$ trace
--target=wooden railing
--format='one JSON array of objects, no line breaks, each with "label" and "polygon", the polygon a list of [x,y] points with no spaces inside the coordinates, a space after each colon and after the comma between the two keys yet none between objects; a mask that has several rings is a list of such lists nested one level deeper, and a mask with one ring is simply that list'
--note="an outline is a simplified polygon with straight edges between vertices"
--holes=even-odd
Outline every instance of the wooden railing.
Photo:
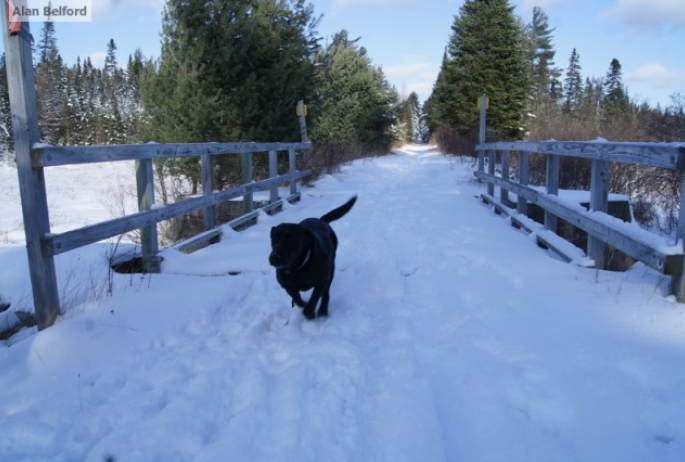
[{"label": "wooden railing", "polygon": [[[478,169],[475,173],[476,177],[487,183],[487,194],[483,194],[483,199],[494,204],[501,211],[510,210],[520,216],[527,214],[527,203],[535,203],[545,211],[544,228],[555,233],[559,218],[588,233],[587,256],[593,260],[596,268],[606,268],[606,245],[610,246],[662,273],[672,276],[672,291],[679,301],[685,301],[685,283],[683,273],[683,239],[685,235],[684,211],[685,181],[681,185],[681,202],[677,243],[670,242],[665,238],[623,221],[608,214],[609,179],[611,162],[617,162],[653,166],[681,171],[685,170],[685,149],[682,144],[607,142],[567,142],[548,141],[544,142],[503,142],[481,143],[476,148],[479,154]],[[591,174],[590,206],[588,211],[582,205],[558,198],[560,156],[566,156],[589,159],[592,165]],[[529,186],[529,156],[532,152],[546,155],[546,176],[544,193]],[[518,166],[517,181],[510,179],[510,153],[518,153]],[[516,209],[509,209],[508,192],[517,194]],[[500,153],[500,175],[496,176],[497,153]],[[513,216],[512,224],[518,227],[527,227]],[[499,188],[499,198],[495,197],[495,187]],[[484,166],[487,155],[487,172]]]},{"label": "wooden railing", "polygon": [[[245,208],[246,216],[242,217],[242,222],[254,218],[252,194],[260,190],[270,190],[269,210],[277,207],[282,201],[278,195],[278,184],[290,182],[290,196],[286,200],[294,200],[297,196],[296,181],[311,174],[311,169],[296,170],[296,152],[311,150],[311,143],[200,143],[195,144],[153,144],[80,147],[63,147],[43,146],[32,149],[32,163],[34,168],[127,160],[135,160],[139,212],[119,218],[58,234],[49,234],[42,237],[43,253],[47,256],[54,256],[76,248],[135,230],[141,229],[142,253],[148,271],[156,272],[154,256],[158,253],[156,223],[187,214],[195,210],[203,209],[205,229],[211,234],[204,234],[199,238],[208,240],[220,233],[216,229],[215,206],[241,196],[245,197]],[[201,156],[202,195],[169,205],[155,206],[152,159],[186,157]],[[213,165],[213,155],[238,154],[242,155],[243,184],[227,190],[215,191],[215,179]],[[253,182],[253,153],[269,152],[269,178]],[[278,176],[278,155],[279,151],[288,151],[289,173]],[[180,244],[180,249],[191,246]],[[191,242],[198,243],[198,237]]]},{"label": "wooden railing", "polygon": [[[192,144],[150,144],[80,147],[53,147],[39,144],[39,134],[30,28],[28,23],[21,23],[18,30],[9,31],[8,27],[3,27],[8,85],[12,118],[12,124],[30,274],[36,318],[39,330],[52,325],[61,311],[54,259],[56,255],[82,246],[137,229],[141,230],[143,261],[148,270],[154,270],[158,251],[156,223],[186,214],[194,210],[203,209],[206,232],[189,242],[189,246],[216,236],[221,232],[215,228],[215,206],[243,195],[246,213],[240,220],[254,219],[252,193],[259,190],[271,190],[270,204],[263,208],[274,209],[283,201],[278,198],[278,184],[290,182],[290,196],[285,200],[297,198],[296,181],[311,174],[311,170],[296,170],[296,152],[312,150],[310,142],[294,143],[214,143]],[[57,234],[50,232],[48,203],[43,169],[54,166],[116,161],[136,160],[139,213]],[[154,206],[153,159],[178,157],[201,156],[202,195],[172,205]],[[214,191],[213,156],[221,154],[241,154],[242,160],[243,185],[224,191]],[[269,178],[253,182],[252,155],[261,152],[269,152]],[[289,172],[278,176],[278,152],[288,151]],[[0,24],[8,25],[7,8],[0,8]],[[306,136],[306,128],[301,126],[303,135]]]}]

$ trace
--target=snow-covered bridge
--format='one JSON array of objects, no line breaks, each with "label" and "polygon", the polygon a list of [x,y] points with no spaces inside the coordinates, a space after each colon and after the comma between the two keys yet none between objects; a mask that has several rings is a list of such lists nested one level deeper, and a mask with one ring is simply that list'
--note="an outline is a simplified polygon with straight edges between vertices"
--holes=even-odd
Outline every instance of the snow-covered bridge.
[{"label": "snow-covered bridge", "polygon": [[[302,202],[275,216],[262,215],[257,225],[240,233],[228,231],[222,242],[188,255],[167,250],[161,274],[147,276],[115,275],[113,296],[74,306],[56,325],[0,351],[0,460],[102,460],[109,455],[120,461],[291,461],[681,461],[685,459],[685,308],[667,295],[668,280],[639,263],[626,273],[611,273],[572,266],[537,248],[532,238],[509,227],[476,197],[484,187],[474,181],[472,160],[444,156],[427,147],[412,147],[396,155],[355,162],[304,191]],[[355,194],[360,198],[351,213],[332,224],[341,242],[328,319],[305,321],[276,281],[268,261],[270,228],[279,223],[321,215]],[[97,285],[106,246],[93,245],[57,257],[61,283],[69,276],[72,286]],[[19,248],[0,248],[2,264],[19,254]]]}]

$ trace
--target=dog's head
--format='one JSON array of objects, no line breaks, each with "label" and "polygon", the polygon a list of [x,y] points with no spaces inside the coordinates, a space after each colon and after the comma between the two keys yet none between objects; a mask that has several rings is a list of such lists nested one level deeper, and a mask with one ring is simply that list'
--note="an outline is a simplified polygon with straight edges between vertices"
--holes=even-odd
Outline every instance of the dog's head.
[{"label": "dog's head", "polygon": [[299,268],[305,260],[310,244],[310,237],[308,231],[299,225],[292,223],[283,223],[271,229],[271,246],[272,250],[269,256],[269,263],[277,269],[284,269],[293,271]]}]

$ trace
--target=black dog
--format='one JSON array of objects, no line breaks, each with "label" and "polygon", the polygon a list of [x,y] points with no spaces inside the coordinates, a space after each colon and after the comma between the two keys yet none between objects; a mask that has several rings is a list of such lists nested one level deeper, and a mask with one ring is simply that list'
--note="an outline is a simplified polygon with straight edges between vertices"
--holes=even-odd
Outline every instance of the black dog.
[{"label": "black dog", "polygon": [[[292,304],[303,308],[303,315],[308,319],[314,319],[316,315],[315,310],[317,303],[321,299],[318,316],[328,315],[329,291],[334,276],[336,251],[338,243],[337,238],[329,223],[346,215],[356,202],[356,195],[343,205],[322,216],[320,219],[312,218],[305,219],[298,224],[292,223],[281,224],[271,229],[271,239],[272,251],[269,257],[270,264],[275,267],[278,282],[292,298]],[[299,293],[314,288],[309,302],[305,303]]]}]

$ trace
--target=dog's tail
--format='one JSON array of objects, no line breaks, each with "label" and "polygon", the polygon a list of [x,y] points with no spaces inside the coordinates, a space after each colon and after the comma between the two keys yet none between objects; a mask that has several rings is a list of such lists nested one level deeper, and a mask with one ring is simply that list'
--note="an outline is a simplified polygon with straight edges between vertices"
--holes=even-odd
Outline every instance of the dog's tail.
[{"label": "dog's tail", "polygon": [[343,205],[327,213],[321,217],[321,221],[322,220],[328,223],[332,222],[341,218],[349,212],[357,200],[357,196],[355,195]]}]

